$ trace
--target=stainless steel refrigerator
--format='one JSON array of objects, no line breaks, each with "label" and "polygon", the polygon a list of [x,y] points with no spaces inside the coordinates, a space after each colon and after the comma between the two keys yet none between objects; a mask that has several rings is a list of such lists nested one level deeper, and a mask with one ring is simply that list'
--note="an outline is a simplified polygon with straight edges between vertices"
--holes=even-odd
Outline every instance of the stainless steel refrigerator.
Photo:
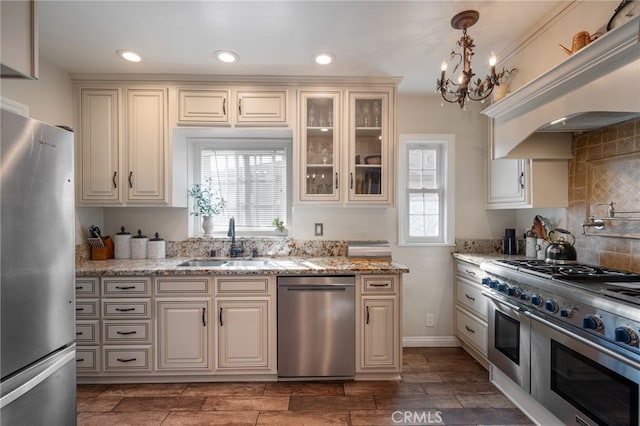
[{"label": "stainless steel refrigerator", "polygon": [[0,231],[1,249],[0,305],[0,368],[1,372],[0,393],[0,422],[1,426],[44,425],[76,425],[75,329],[75,279],[73,132],[2,110],[0,124],[1,130]]}]

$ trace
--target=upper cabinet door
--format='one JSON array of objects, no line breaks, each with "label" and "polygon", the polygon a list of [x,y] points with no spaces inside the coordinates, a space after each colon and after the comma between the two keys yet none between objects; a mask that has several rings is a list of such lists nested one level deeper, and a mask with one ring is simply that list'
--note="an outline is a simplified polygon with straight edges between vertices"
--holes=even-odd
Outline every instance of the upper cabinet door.
[{"label": "upper cabinet door", "polygon": [[0,49],[1,63],[1,77],[37,79],[39,67],[38,58],[38,37],[36,4],[34,0],[26,1],[0,1],[1,32],[0,39],[1,45]]},{"label": "upper cabinet door", "polygon": [[318,201],[331,202],[340,201],[340,184],[345,185],[346,181],[340,170],[340,109],[341,99],[340,92],[300,92],[299,96],[300,114],[299,118],[301,165],[299,188],[301,201]]},{"label": "upper cabinet door", "polygon": [[236,90],[237,120],[237,124],[247,124],[258,123],[261,125],[268,125],[268,124],[285,126],[287,123],[287,90],[268,91],[256,90],[248,91]]},{"label": "upper cabinet door", "polygon": [[127,175],[126,179],[127,191],[127,202],[158,203],[166,203],[167,199],[168,177],[168,150],[167,125],[167,88],[146,88],[144,89],[127,89]]},{"label": "upper cabinet door", "polygon": [[205,124],[209,123],[218,124],[229,124],[229,118],[228,114],[230,90],[207,89],[178,89],[178,124]]},{"label": "upper cabinet door", "polygon": [[120,101],[121,97],[121,88],[81,88],[79,100],[79,139],[77,145],[77,165],[78,205],[86,205],[122,202],[123,186],[124,181],[120,167],[120,139],[122,122]]},{"label": "upper cabinet door", "polygon": [[391,202],[390,167],[391,142],[389,100],[389,92],[374,93],[362,92],[350,92],[349,97],[349,123],[348,127],[349,137],[349,155],[348,159],[349,175],[349,182],[348,201],[372,204],[387,204]]}]

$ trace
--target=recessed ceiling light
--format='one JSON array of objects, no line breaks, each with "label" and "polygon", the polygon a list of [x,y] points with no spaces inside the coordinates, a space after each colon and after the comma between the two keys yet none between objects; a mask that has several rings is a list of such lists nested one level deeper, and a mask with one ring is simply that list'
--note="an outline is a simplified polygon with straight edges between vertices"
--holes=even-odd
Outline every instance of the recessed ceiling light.
[{"label": "recessed ceiling light", "polygon": [[331,63],[335,60],[335,56],[330,53],[324,52],[322,53],[316,54],[314,57],[314,61],[318,64],[323,65],[327,65]]},{"label": "recessed ceiling light", "polygon": [[126,60],[132,62],[140,62],[142,61],[142,57],[136,53],[132,51],[124,49],[121,49],[116,52],[117,55]]},{"label": "recessed ceiling light", "polygon": [[239,60],[239,56],[234,52],[225,50],[221,50],[214,52],[214,56],[219,60],[222,62],[229,63],[233,63],[238,61]]}]

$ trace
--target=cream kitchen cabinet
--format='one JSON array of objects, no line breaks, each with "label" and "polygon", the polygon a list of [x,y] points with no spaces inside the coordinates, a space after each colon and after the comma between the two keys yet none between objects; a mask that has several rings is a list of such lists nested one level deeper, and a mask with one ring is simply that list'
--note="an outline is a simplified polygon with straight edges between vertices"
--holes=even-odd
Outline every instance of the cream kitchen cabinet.
[{"label": "cream kitchen cabinet", "polygon": [[94,375],[100,372],[101,359],[99,346],[101,340],[100,336],[99,305],[99,279],[96,277],[78,277],[75,284],[76,302],[76,370],[78,375]]},{"label": "cream kitchen cabinet", "polygon": [[169,198],[169,147],[167,109],[168,89],[164,87],[133,87],[118,85],[97,85],[93,86],[76,86],[76,126],[78,130],[77,153],[77,203],[81,206],[138,205],[166,205]]},{"label": "cream kitchen cabinet", "polygon": [[210,279],[206,277],[158,277],[154,281],[156,312],[155,310],[157,336],[156,341],[157,371],[176,371],[183,372],[194,371],[205,372],[211,370],[212,362],[212,323],[210,287]]},{"label": "cream kitchen cabinet", "polygon": [[401,277],[397,275],[361,275],[357,281],[360,295],[356,315],[356,337],[358,341],[356,348],[356,355],[358,360],[356,364],[356,377],[382,378],[390,375],[400,375],[402,363],[401,355],[400,286]]},{"label": "cream kitchen cabinet", "polygon": [[493,139],[492,120],[489,120],[489,145],[487,167],[487,209],[540,208],[563,208],[568,206],[568,160],[548,160],[507,158],[493,159],[492,147]]},{"label": "cream kitchen cabinet", "polygon": [[216,374],[273,374],[277,373],[276,356],[276,327],[275,276],[238,276],[236,277],[219,277],[215,278],[216,286],[215,308],[217,324],[216,331]]},{"label": "cream kitchen cabinet", "polygon": [[389,89],[376,91],[338,90],[321,91],[303,90],[298,92],[300,153],[299,190],[299,203],[318,202],[333,204],[337,203],[356,205],[390,205],[393,201],[393,162],[395,110],[394,91]]},{"label": "cream kitchen cabinet", "polygon": [[455,313],[456,335],[463,343],[464,348],[486,367],[488,367],[487,351],[488,347],[487,302],[487,298],[483,295],[481,282],[483,274],[482,270],[476,265],[460,260],[455,260]]},{"label": "cream kitchen cabinet", "polygon": [[229,87],[204,87],[191,86],[177,88],[178,108],[178,125],[215,125],[238,126],[286,126],[288,117],[287,107],[288,89],[269,90],[256,88],[248,89],[233,89]]},{"label": "cream kitchen cabinet", "polygon": [[39,74],[38,49],[38,33],[36,0],[26,1],[0,1],[0,16],[1,20],[0,27],[0,49],[1,77],[37,79]]}]

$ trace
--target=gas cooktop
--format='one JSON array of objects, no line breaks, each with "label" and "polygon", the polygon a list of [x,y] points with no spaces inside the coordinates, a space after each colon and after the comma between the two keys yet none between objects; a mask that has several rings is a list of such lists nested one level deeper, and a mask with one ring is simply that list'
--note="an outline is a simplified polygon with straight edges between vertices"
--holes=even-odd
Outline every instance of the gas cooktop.
[{"label": "gas cooktop", "polygon": [[504,259],[500,259],[495,262],[504,266],[526,273],[549,279],[553,279],[576,282],[640,282],[640,274],[615,269],[592,265],[584,264],[563,264],[565,265],[547,263],[543,260],[525,259],[516,259],[512,260]]}]

